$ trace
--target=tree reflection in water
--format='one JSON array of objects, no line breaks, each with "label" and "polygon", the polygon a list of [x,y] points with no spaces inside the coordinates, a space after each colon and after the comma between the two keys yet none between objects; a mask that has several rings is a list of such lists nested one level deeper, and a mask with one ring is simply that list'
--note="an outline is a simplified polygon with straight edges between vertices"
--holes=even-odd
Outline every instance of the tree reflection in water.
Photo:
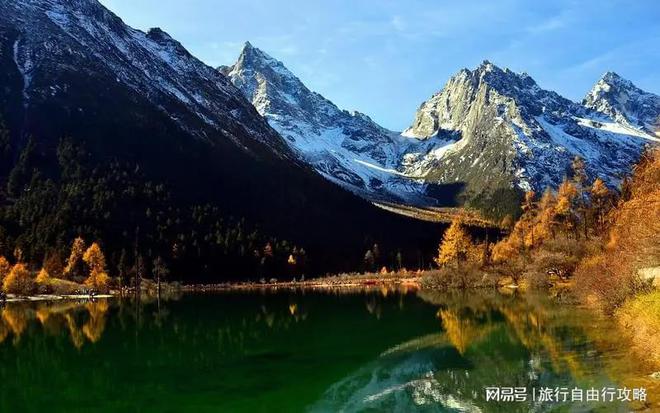
[{"label": "tree reflection in water", "polygon": [[109,303],[106,298],[92,301],[65,301],[30,303],[29,302],[9,303],[0,310],[0,344],[11,336],[14,344],[18,344],[25,331],[33,324],[37,324],[32,327],[40,326],[44,333],[51,336],[58,336],[65,331],[70,335],[71,341],[76,348],[80,348],[85,344],[85,339],[93,343],[99,341],[105,328],[106,317],[109,310]]}]

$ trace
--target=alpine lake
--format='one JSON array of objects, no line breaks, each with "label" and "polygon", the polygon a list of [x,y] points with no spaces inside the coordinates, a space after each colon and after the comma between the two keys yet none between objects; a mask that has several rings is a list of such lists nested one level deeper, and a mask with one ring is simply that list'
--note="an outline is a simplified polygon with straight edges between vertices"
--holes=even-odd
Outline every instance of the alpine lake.
[{"label": "alpine lake", "polygon": [[[659,387],[641,358],[632,354],[613,321],[574,305],[561,304],[545,295],[479,290],[453,294],[378,287],[353,290],[276,290],[232,291],[135,300],[115,298],[80,301],[30,302],[6,303],[0,310],[0,412],[475,412],[582,411],[617,412],[658,409]],[[646,390],[646,401],[641,400],[640,389]]]}]

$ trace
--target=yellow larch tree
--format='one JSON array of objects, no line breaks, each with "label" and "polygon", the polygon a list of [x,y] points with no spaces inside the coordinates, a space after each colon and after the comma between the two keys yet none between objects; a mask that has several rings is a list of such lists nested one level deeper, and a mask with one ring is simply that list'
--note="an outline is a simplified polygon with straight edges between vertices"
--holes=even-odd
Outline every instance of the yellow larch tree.
[{"label": "yellow larch tree", "polygon": [[10,264],[4,256],[0,256],[0,285],[1,285],[5,278],[9,273],[11,269],[11,265]]},{"label": "yellow larch tree", "polygon": [[8,293],[23,295],[28,295],[34,292],[35,288],[35,282],[27,268],[23,263],[17,263],[12,268],[3,283],[3,290]]},{"label": "yellow larch tree", "polygon": [[39,285],[48,285],[50,282],[51,278],[48,272],[45,268],[42,268],[38,274],[35,281]]},{"label": "yellow larch tree", "polygon": [[77,237],[74,241],[72,245],[71,252],[66,265],[64,269],[63,274],[64,278],[69,278],[73,276],[82,276],[82,263],[83,255],[85,251],[85,245],[84,241],[81,237]]},{"label": "yellow larch tree", "polygon": [[520,231],[520,236],[523,241],[525,248],[532,248],[536,243],[535,231],[534,224],[537,217],[536,208],[536,195],[534,191],[526,191],[521,208],[523,212],[522,215],[514,227],[514,230]]},{"label": "yellow larch tree", "polygon": [[596,226],[598,229],[602,228],[604,221],[604,216],[611,198],[611,192],[602,179],[596,178],[589,190],[589,192],[591,197],[592,209]]},{"label": "yellow larch tree", "polygon": [[554,228],[556,217],[555,209],[556,199],[554,194],[549,187],[544,193],[539,202],[538,209],[538,217],[535,226],[534,231],[537,242],[543,242],[543,241],[554,237]]},{"label": "yellow larch tree", "polygon": [[442,241],[438,249],[438,256],[433,259],[440,266],[445,266],[449,264],[459,264],[467,259],[469,252],[472,247],[472,242],[469,234],[465,231],[462,217],[459,216],[454,219],[449,227],[443,235]]},{"label": "yellow larch tree", "polygon": [[[576,231],[576,219],[575,202],[578,196],[578,191],[574,183],[566,179],[564,180],[558,189],[557,198],[555,206],[555,213],[561,222],[563,229],[567,232]],[[576,238],[577,236],[577,232],[575,232]]]},{"label": "yellow larch tree", "polygon": [[524,248],[523,232],[521,229],[520,221],[518,221],[509,236],[501,240],[494,245],[492,251],[492,259],[494,263],[502,263],[514,258],[521,254]]},{"label": "yellow larch tree", "polygon": [[109,278],[106,272],[106,263],[104,255],[98,243],[94,242],[85,252],[83,256],[83,261],[86,263],[90,270],[88,278],[85,280],[85,284],[91,287],[94,287],[98,289],[107,289]]}]

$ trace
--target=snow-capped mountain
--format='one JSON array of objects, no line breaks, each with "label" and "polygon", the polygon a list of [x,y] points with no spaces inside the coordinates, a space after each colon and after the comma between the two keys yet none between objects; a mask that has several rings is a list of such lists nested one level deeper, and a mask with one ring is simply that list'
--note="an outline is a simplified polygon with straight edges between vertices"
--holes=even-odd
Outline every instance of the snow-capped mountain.
[{"label": "snow-capped mountain", "polygon": [[583,104],[587,107],[607,115],[620,124],[635,128],[660,137],[660,96],[641,90],[632,83],[613,72],[607,72],[594,86],[584,99]]},{"label": "snow-capped mountain", "polygon": [[158,28],[154,28],[145,33],[127,26],[115,15],[95,0],[14,0],[0,2],[0,27],[4,28],[2,35],[7,40],[11,40],[11,56],[20,75],[22,86],[21,104],[26,108],[48,99],[61,99],[64,106],[66,97],[73,84],[62,73],[82,72],[104,77],[106,81],[129,87],[133,92],[149,101],[188,132],[203,140],[220,134],[242,146],[249,146],[249,140],[264,142],[278,151],[286,150],[279,136],[261,120],[252,107],[226,78],[190,54],[180,43]]},{"label": "snow-capped mountain", "polygon": [[280,62],[247,42],[235,65],[219,68],[245,95],[268,121],[288,142],[293,151],[328,179],[372,200],[396,200],[419,204],[433,203],[425,194],[427,187],[422,180],[410,178],[398,170],[402,153],[411,145],[421,144],[405,138],[380,126],[363,113],[342,110],[321,95],[310,90]]},{"label": "snow-capped mountain", "polygon": [[475,70],[463,69],[450,79],[443,89],[421,105],[411,126],[401,134],[386,130],[364,115],[342,111],[322,96],[311,91],[280,62],[247,43],[234,66],[220,68],[299,155],[327,178],[372,200],[397,198],[411,204],[428,204],[432,193],[429,188],[435,185],[463,184],[462,200],[483,209],[489,209],[491,205],[515,200],[518,191],[532,190],[541,191],[548,186],[556,188],[569,171],[574,156],[585,159],[589,175],[601,177],[614,186],[636,160],[646,143],[657,140],[653,134],[653,120],[658,118],[657,96],[642,91],[615,75],[607,73],[581,105],[543,89],[527,74],[518,74],[485,61]]},{"label": "snow-capped mountain", "polygon": [[[566,174],[573,156],[585,158],[589,174],[601,176],[614,186],[636,159],[646,142],[656,141],[660,97],[643,91],[611,72],[604,76],[580,105],[539,87],[529,75],[515,73],[486,62],[474,70],[463,69],[418,109],[413,125],[402,134],[381,127],[364,114],[346,112],[308,88],[280,62],[247,43],[235,65],[215,70],[192,56],[180,43],[158,28],[144,32],[129,27],[95,0],[17,0],[0,3],[0,63],[2,67],[0,101],[8,110],[10,123],[20,123],[25,133],[52,139],[90,130],[107,119],[132,149],[147,152],[152,148],[128,134],[128,123],[153,140],[158,135],[170,140],[173,160],[189,149],[189,142],[174,141],[180,130],[197,142],[212,145],[224,161],[210,169],[218,173],[221,166],[233,174],[254,172],[240,164],[233,148],[278,164],[278,168],[312,168],[331,181],[372,201],[391,201],[416,206],[434,205],[446,188],[460,186],[464,201],[484,209],[521,190],[556,187]],[[156,113],[168,120],[152,125]],[[94,132],[99,142],[107,130]]]},{"label": "snow-capped mountain", "polygon": [[[451,133],[461,138],[426,154],[417,154],[414,162],[404,163],[404,172],[409,175],[417,174],[429,182],[463,182],[467,184],[466,201],[488,210],[488,204],[507,196],[502,192],[511,189],[541,191],[547,187],[557,187],[570,170],[571,160],[576,156],[584,158],[590,176],[599,176],[614,186],[635,161],[646,143],[657,140],[648,130],[630,122],[625,122],[612,111],[596,111],[561,97],[557,93],[540,88],[530,76],[524,73],[518,74],[485,61],[475,70],[463,69],[450,79],[442,90],[422,104],[411,127],[403,135],[422,139]],[[597,108],[620,108],[620,101],[607,105],[611,96],[601,96]],[[637,96],[654,96],[640,91],[629,82],[621,80],[633,91],[641,92]],[[660,111],[649,110],[644,112],[647,117],[660,115]]]}]

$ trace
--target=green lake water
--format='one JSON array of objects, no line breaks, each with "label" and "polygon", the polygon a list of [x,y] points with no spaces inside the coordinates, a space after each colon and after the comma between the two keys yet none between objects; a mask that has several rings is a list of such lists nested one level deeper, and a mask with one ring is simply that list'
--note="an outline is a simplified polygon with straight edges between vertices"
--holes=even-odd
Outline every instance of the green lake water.
[{"label": "green lake water", "polygon": [[[576,307],[555,305],[551,299],[535,296],[502,295],[492,292],[446,295],[429,292],[402,292],[378,289],[341,294],[324,292],[239,292],[183,296],[172,299],[139,303],[116,299],[92,302],[10,303],[0,310],[0,412],[335,412],[477,411],[490,412],[563,411],[628,411],[630,405],[624,402],[556,403],[531,401],[533,388],[594,388],[631,386],[640,373],[606,321]],[[515,387],[526,387],[529,400],[517,402],[486,401],[486,387]]]}]

